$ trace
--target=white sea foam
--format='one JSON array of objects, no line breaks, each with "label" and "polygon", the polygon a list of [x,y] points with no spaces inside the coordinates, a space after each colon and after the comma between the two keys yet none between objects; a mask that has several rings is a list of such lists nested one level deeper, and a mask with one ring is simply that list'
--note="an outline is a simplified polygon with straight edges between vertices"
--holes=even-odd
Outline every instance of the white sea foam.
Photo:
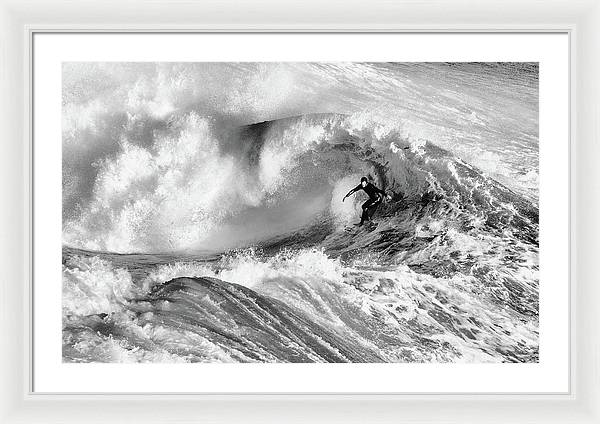
[{"label": "white sea foam", "polygon": [[129,273],[125,270],[117,268],[107,261],[95,256],[91,257],[73,257],[67,266],[63,266],[63,294],[62,298],[64,315],[79,315],[84,316],[93,314],[110,313],[120,310],[127,299],[139,293],[139,289],[135,286]]}]

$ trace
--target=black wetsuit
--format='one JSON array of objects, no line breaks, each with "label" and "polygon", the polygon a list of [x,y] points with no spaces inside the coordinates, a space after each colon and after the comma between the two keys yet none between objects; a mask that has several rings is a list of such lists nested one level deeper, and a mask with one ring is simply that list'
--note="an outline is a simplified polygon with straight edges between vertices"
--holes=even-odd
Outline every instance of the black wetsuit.
[{"label": "black wetsuit", "polygon": [[360,183],[358,186],[351,190],[349,194],[351,194],[357,191],[362,190],[368,194],[369,198],[362,206],[361,225],[366,221],[370,219],[369,214],[372,216],[378,206],[382,201],[384,196],[386,195],[385,191],[378,188],[370,182],[364,187]]}]

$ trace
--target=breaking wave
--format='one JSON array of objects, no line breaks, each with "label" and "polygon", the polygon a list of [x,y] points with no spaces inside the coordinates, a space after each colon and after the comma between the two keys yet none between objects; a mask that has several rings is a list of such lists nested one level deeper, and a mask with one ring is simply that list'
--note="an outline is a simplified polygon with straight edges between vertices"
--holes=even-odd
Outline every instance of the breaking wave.
[{"label": "breaking wave", "polygon": [[[444,207],[453,210],[450,221],[444,209],[445,224],[495,227],[536,238],[537,210],[532,203],[445,150],[423,140],[412,138],[403,133],[401,121],[397,126],[375,122],[362,115],[312,115],[254,124],[216,138],[208,120],[192,112],[170,123],[169,136],[159,136],[151,149],[144,149],[125,142],[119,155],[100,164],[92,202],[74,218],[64,224],[64,240],[67,245],[94,250],[120,252],[216,251],[258,242],[331,219],[340,225],[346,224],[356,216],[357,203],[340,203],[341,196],[364,174],[395,195],[393,204],[418,209],[417,203],[436,202],[429,212],[429,221],[434,220]],[[429,228],[429,222],[420,222],[420,228]]]}]

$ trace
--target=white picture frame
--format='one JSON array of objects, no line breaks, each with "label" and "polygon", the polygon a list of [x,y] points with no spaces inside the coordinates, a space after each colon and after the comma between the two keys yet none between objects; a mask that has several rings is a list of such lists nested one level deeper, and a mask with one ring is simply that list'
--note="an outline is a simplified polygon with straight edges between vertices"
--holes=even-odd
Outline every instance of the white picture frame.
[{"label": "white picture frame", "polygon": [[[2,1],[0,8],[0,43],[3,59],[0,63],[2,102],[2,133],[3,153],[0,166],[3,204],[1,257],[3,266],[1,327],[5,338],[1,351],[0,416],[3,422],[163,422],[171,420],[182,422],[496,422],[567,422],[590,423],[600,422],[600,408],[595,401],[600,398],[598,312],[594,302],[600,299],[595,280],[594,269],[600,226],[596,221],[600,204],[594,195],[599,177],[595,162],[599,152],[600,84],[597,80],[600,70],[600,5],[597,1],[573,2],[562,0],[546,4],[531,0],[512,3],[489,1],[473,4],[461,1],[373,2],[320,3],[315,1],[220,3],[209,3],[125,0],[118,3],[91,1],[82,4],[35,0],[30,2]],[[389,32],[568,32],[571,40],[571,316],[571,391],[564,395],[110,395],[41,395],[30,392],[30,365],[31,203],[31,106],[30,66],[32,33],[44,31],[111,31],[242,32],[246,31],[349,32],[374,31]]]}]

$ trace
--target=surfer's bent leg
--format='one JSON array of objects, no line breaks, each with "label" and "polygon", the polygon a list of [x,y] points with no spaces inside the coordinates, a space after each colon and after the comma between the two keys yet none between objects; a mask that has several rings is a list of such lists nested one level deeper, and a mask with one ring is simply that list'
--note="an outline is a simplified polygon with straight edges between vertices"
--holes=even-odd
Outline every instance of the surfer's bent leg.
[{"label": "surfer's bent leg", "polygon": [[372,204],[374,202],[370,199],[363,203],[362,208],[361,223],[360,221],[361,226],[365,221],[369,220],[369,208]]},{"label": "surfer's bent leg", "polygon": [[371,220],[371,219],[375,213],[375,212],[382,201],[381,197],[377,200],[372,202],[368,209],[368,219]]}]

